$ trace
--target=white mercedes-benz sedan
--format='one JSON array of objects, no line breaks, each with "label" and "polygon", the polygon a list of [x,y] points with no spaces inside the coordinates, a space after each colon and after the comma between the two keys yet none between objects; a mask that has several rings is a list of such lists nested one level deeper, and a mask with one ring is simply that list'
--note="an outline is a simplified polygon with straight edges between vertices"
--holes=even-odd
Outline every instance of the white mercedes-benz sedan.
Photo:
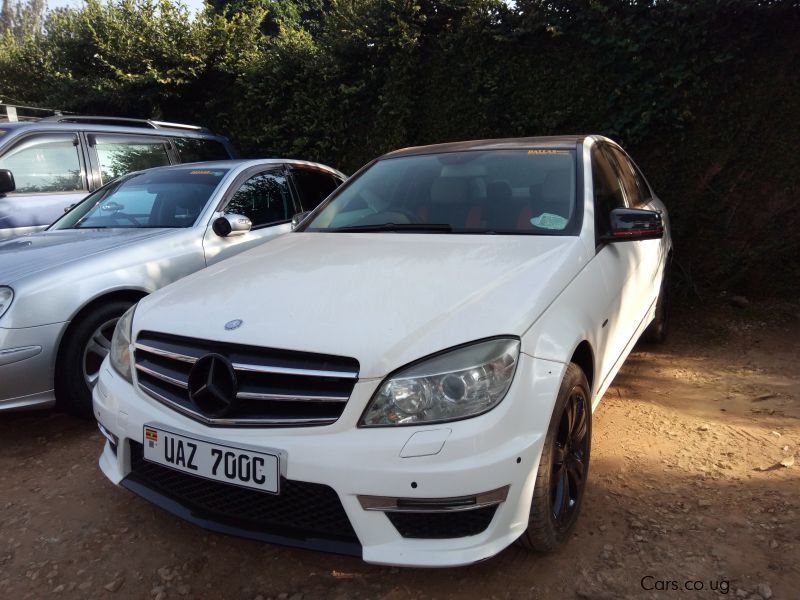
[{"label": "white mercedes-benz sedan", "polygon": [[666,211],[635,164],[615,142],[595,135],[450,143],[395,151],[368,164],[304,219],[292,233],[192,275],[141,300],[119,320],[94,393],[94,413],[107,440],[99,464],[108,478],[176,515],[210,529],[260,540],[357,555],[372,563],[423,566],[463,565],[491,557],[515,541],[533,550],[552,550],[566,539],[576,523],[588,475],[592,412],[639,337],[663,338],[667,318],[665,282],[671,247]]}]

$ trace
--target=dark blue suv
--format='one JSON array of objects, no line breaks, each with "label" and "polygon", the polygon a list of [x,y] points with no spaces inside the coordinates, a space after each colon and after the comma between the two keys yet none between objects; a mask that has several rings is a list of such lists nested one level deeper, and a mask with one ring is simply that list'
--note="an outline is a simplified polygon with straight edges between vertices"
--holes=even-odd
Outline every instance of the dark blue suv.
[{"label": "dark blue suv", "polygon": [[235,150],[228,140],[201,127],[156,121],[103,117],[55,115],[30,121],[0,122],[0,238],[36,231],[51,223],[69,207],[110,180],[130,172],[160,165],[235,158]]}]

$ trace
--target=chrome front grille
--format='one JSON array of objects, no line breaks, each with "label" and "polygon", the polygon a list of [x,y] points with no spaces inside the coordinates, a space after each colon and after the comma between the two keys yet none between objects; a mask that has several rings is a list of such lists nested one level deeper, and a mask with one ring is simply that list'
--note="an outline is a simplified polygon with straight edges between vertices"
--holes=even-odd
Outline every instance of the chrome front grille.
[{"label": "chrome front grille", "polygon": [[[139,388],[153,398],[194,419],[210,425],[227,426],[301,426],[330,424],[337,420],[343,411],[358,378],[359,362],[352,358],[201,340],[144,331],[139,334],[134,345],[137,381]],[[188,391],[189,373],[197,360],[210,353],[222,355],[231,362],[238,382],[237,401],[230,413],[221,418],[211,418],[203,414],[190,399]]]}]

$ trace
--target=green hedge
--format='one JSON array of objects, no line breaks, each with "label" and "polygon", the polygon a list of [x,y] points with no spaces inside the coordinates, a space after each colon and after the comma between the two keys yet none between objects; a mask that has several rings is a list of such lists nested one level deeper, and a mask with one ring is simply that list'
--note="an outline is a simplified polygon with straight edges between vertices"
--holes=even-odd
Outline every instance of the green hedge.
[{"label": "green hedge", "polygon": [[759,295],[797,295],[800,291],[800,213],[797,209],[798,161],[794,147],[800,133],[800,20],[797,2],[727,0],[705,1],[519,0],[512,6],[498,0],[243,0],[233,3],[217,2],[196,19],[166,0],[125,0],[108,4],[89,0],[84,8],[51,12],[43,32],[16,43],[9,35],[0,46],[0,96],[82,112],[151,117],[204,123],[230,136],[246,156],[285,155],[324,161],[350,172],[378,154],[402,146],[472,138],[595,132],[618,139],[635,157],[672,213],[682,285],[703,294],[720,290]]}]

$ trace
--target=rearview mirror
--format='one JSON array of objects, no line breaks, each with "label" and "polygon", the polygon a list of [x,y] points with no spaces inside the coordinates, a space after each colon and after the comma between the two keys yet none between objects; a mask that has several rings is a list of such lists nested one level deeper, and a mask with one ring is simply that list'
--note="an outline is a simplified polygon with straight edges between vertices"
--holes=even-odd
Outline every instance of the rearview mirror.
[{"label": "rearview mirror", "polygon": [[656,239],[663,238],[664,229],[661,213],[645,209],[625,208],[616,208],[610,212],[610,230],[608,234],[601,237],[601,241],[607,243]]},{"label": "rearview mirror", "polygon": [[0,195],[15,191],[15,181],[12,172],[6,169],[0,169]]},{"label": "rearview mirror", "polygon": [[304,211],[294,215],[292,218],[291,225],[292,230],[296,229],[299,224],[312,212],[310,211]]},{"label": "rearview mirror", "polygon": [[237,214],[226,214],[213,221],[212,226],[214,233],[221,237],[225,237],[242,235],[251,230],[252,226],[251,220],[245,216]]}]

